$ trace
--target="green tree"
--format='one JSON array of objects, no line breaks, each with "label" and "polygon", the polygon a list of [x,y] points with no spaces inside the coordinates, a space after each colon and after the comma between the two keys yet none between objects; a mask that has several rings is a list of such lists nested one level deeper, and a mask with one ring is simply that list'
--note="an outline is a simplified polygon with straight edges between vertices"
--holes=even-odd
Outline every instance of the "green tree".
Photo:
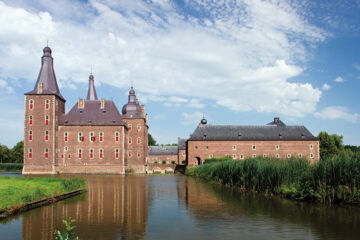
[{"label": "green tree", "polygon": [[11,162],[14,163],[23,163],[23,149],[24,143],[23,141],[19,141],[11,150]]},{"label": "green tree", "polygon": [[333,134],[331,135],[326,132],[320,132],[318,136],[320,144],[320,155],[321,159],[327,158],[339,154],[344,151],[343,140],[343,136],[337,135],[338,134]]},{"label": "green tree", "polygon": [[11,157],[11,151],[8,147],[4,145],[0,145],[0,163],[8,163],[10,161]]},{"label": "green tree", "polygon": [[148,134],[148,145],[151,146],[155,146],[156,145],[156,141],[149,132]]}]

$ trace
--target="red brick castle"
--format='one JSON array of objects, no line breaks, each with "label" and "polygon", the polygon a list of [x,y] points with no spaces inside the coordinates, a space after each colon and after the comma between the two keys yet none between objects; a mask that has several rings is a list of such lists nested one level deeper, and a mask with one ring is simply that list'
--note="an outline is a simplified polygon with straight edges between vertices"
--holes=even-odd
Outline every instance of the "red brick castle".
[{"label": "red brick castle", "polygon": [[148,136],[148,124],[144,106],[139,104],[132,86],[129,92],[128,103],[123,106],[121,115],[113,101],[102,99],[98,99],[94,83],[94,76],[90,74],[88,94],[86,99],[79,99],[69,112],[65,113],[65,98],[61,95],[54,72],[52,52],[49,47],[44,47],[40,71],[37,81],[33,90],[25,94],[24,157],[23,174],[46,174],[69,173],[114,173],[121,174],[127,172],[144,173],[147,156]]}]

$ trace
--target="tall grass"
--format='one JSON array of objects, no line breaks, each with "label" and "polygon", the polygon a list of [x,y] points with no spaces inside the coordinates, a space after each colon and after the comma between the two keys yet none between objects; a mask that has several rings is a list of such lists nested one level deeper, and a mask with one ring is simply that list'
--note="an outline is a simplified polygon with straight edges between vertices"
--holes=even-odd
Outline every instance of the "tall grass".
[{"label": "tall grass", "polygon": [[76,190],[81,189],[86,187],[86,182],[84,179],[74,178],[69,179],[57,178],[22,178],[0,177],[0,209],[8,207],[12,207],[17,205],[21,205],[29,202],[56,195]]},{"label": "tall grass", "polygon": [[325,203],[339,202],[348,203],[360,203],[360,155],[345,155],[324,159],[311,165],[307,160],[303,159],[250,158],[243,160],[232,160],[220,161],[209,164],[201,165],[195,168],[187,170],[187,174],[208,180],[239,187],[245,190],[274,194],[278,194],[296,199],[322,202]]},{"label": "tall grass", "polygon": [[21,163],[0,163],[0,171],[21,171],[23,166],[23,164]]}]

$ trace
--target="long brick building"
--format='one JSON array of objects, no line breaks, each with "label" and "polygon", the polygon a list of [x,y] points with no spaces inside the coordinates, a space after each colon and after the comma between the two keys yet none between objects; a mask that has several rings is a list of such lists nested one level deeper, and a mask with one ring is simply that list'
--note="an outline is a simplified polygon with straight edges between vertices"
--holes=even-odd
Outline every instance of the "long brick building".
[{"label": "long brick building", "polygon": [[65,113],[65,98],[60,94],[53,66],[52,50],[48,47],[44,47],[40,71],[37,81],[33,90],[25,94],[24,152],[24,161],[23,174],[87,173],[123,173],[127,172],[144,173],[147,156],[148,136],[148,124],[144,106],[139,104],[133,86],[129,92],[128,103],[123,106],[121,114],[112,100],[98,99],[94,83],[94,76],[90,75],[87,99],[79,99],[69,112]]},{"label": "long brick building", "polygon": [[200,123],[187,141],[187,166],[193,167],[204,163],[205,159],[216,157],[223,157],[227,156],[241,160],[246,158],[259,156],[281,158],[302,157],[308,159],[310,162],[319,161],[319,140],[311,134],[304,126],[296,125],[286,125],[277,117],[273,121],[265,125],[215,125],[207,124],[207,119],[202,119]]}]

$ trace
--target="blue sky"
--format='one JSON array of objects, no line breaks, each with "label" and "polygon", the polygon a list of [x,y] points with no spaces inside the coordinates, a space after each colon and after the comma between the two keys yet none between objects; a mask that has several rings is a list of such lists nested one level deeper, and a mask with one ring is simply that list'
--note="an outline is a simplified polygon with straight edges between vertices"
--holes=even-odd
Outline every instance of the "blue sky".
[{"label": "blue sky", "polygon": [[210,124],[266,124],[278,115],[286,124],[303,124],[315,135],[322,131],[344,135],[344,144],[360,145],[360,109],[359,105],[360,69],[360,1],[270,1],[152,0],[132,0],[50,1],[0,0],[0,108],[2,113],[0,117],[0,144],[12,146],[23,138],[23,93],[33,89],[39,71],[42,50],[48,40],[53,52],[55,71],[62,94],[67,100],[67,111],[76,103],[78,98],[84,98],[87,92],[88,76],[92,67],[99,98],[113,99],[119,109],[126,103],[129,86],[133,82],[140,102],[146,105],[146,110],[149,116],[149,131],[159,143],[175,143],[178,137],[189,137],[204,113]]}]

